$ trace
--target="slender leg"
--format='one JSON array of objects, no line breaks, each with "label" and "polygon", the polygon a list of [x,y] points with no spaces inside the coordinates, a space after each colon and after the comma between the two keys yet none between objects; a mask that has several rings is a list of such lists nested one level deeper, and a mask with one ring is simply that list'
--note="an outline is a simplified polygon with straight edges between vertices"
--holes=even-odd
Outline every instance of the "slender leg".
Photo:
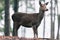
[{"label": "slender leg", "polygon": [[39,40],[38,37],[38,32],[36,28],[36,37],[37,39],[35,40]]},{"label": "slender leg", "polygon": [[13,34],[11,35],[16,36],[18,36],[18,29],[17,29],[19,24],[16,22],[14,22],[13,27]]},{"label": "slender leg", "polygon": [[34,39],[35,37],[35,28],[33,27]]},{"label": "slender leg", "polygon": [[38,34],[37,27],[35,26],[33,26],[34,38],[38,38]]}]

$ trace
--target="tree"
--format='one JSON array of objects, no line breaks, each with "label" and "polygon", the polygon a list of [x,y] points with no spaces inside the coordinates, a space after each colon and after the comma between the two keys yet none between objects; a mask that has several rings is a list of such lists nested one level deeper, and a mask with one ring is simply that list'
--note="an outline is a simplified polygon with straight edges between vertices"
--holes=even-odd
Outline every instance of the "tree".
[{"label": "tree", "polygon": [[57,36],[57,40],[59,40],[59,35],[60,23],[60,15],[58,15],[58,27]]},{"label": "tree", "polygon": [[53,9],[52,11],[53,8],[53,4],[52,6],[53,2],[52,4],[53,0],[51,0],[51,40],[54,40],[54,21],[52,17],[53,17]]},{"label": "tree", "polygon": [[5,0],[5,29],[4,30],[5,36],[9,36],[10,35],[10,31],[9,33],[10,30],[9,27],[10,29],[10,21],[9,10],[9,0]]},{"label": "tree", "polygon": [[14,12],[18,12],[18,4],[19,0],[14,0]]},{"label": "tree", "polygon": [[57,6],[57,10],[58,22],[58,26],[57,37],[56,39],[59,40],[59,32],[60,26],[59,28],[60,24],[60,15],[58,15],[59,11],[58,10],[58,0],[55,0]]}]

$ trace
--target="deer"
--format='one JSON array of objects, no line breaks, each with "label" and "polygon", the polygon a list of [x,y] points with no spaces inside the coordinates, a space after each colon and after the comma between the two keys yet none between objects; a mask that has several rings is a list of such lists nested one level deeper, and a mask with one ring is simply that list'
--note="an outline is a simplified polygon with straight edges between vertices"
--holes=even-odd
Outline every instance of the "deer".
[{"label": "deer", "polygon": [[34,34],[34,38],[38,38],[38,31],[37,30],[39,26],[40,25],[42,20],[44,16],[45,11],[49,11],[48,10],[46,6],[48,3],[49,2],[42,4],[39,0],[39,7],[40,5],[39,9],[39,13],[35,13],[27,14],[29,13],[16,12],[12,15],[13,25],[14,25],[13,28],[13,36],[18,36],[18,30],[21,25],[25,27],[30,28],[32,27]]}]

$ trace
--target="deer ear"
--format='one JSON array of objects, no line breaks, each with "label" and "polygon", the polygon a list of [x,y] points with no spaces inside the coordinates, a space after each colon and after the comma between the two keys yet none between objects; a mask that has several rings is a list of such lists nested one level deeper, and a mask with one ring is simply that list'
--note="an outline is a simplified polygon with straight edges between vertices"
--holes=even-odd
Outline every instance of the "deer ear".
[{"label": "deer ear", "polygon": [[44,4],[46,4],[46,5],[50,2],[48,2]]},{"label": "deer ear", "polygon": [[39,5],[41,5],[41,2],[39,0]]}]

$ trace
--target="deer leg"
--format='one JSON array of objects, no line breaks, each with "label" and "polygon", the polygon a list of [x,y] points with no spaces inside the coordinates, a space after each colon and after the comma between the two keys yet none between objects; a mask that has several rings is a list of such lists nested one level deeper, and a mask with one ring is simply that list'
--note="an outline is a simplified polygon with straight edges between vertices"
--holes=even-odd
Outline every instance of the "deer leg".
[{"label": "deer leg", "polygon": [[36,28],[36,35],[38,39],[38,32]]},{"label": "deer leg", "polygon": [[36,40],[38,40],[38,35],[37,27],[35,25],[33,28],[34,36],[34,38],[37,38]]},{"label": "deer leg", "polygon": [[33,26],[34,38],[38,38],[38,34],[37,27],[35,26]]},{"label": "deer leg", "polygon": [[18,36],[18,25],[20,25],[16,22],[14,22],[13,27],[13,36]]},{"label": "deer leg", "polygon": [[36,37],[37,39],[35,40],[39,40],[38,37],[38,32],[36,28]]},{"label": "deer leg", "polygon": [[35,32],[35,36],[36,40],[38,40],[38,32],[36,27]]}]

